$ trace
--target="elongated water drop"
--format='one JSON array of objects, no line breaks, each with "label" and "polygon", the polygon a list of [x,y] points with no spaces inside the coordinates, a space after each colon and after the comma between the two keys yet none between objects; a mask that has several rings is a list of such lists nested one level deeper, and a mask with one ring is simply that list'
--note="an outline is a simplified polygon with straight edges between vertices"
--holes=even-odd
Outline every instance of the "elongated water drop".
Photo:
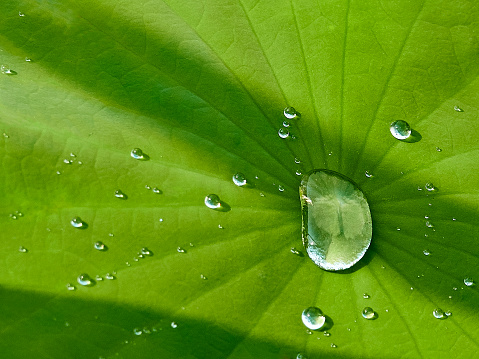
[{"label": "elongated water drop", "polygon": [[288,119],[299,119],[301,118],[301,114],[293,107],[286,107],[283,111],[284,116]]},{"label": "elongated water drop", "polygon": [[148,160],[149,158],[149,156],[144,153],[140,148],[136,148],[132,149],[130,154],[132,158],[139,160]]},{"label": "elongated water drop", "polygon": [[317,330],[323,328],[326,322],[326,317],[325,317],[320,309],[316,307],[310,307],[305,309],[302,313],[302,321],[305,326],[309,329],[313,330]]},{"label": "elongated water drop", "polygon": [[76,228],[83,229],[87,228],[88,225],[79,217],[74,217],[70,222],[72,226]]},{"label": "elongated water drop", "polygon": [[433,183],[426,183],[425,186],[426,190],[430,192],[436,191],[437,189],[434,185]]},{"label": "elongated water drop", "polygon": [[397,139],[402,140],[409,138],[411,134],[411,128],[409,124],[405,121],[401,120],[398,120],[391,123],[390,127],[390,131],[393,136]]},{"label": "elongated water drop", "polygon": [[442,309],[438,308],[437,308],[433,310],[433,316],[437,319],[446,319],[448,317]]},{"label": "elongated water drop", "polygon": [[240,187],[246,185],[247,183],[247,181],[245,175],[239,172],[235,174],[234,174],[232,178],[233,181],[235,185],[240,186]]},{"label": "elongated water drop", "polygon": [[100,251],[106,251],[107,249],[106,245],[100,241],[97,241],[96,243],[95,241],[94,248]]},{"label": "elongated water drop", "polygon": [[27,253],[28,251],[28,249],[22,246],[19,247],[19,252],[23,253]]},{"label": "elongated water drop", "polygon": [[78,276],[77,281],[80,285],[85,286],[93,286],[95,283],[90,277],[89,275],[84,273]]},{"label": "elongated water drop", "polygon": [[323,269],[332,271],[348,269],[359,261],[365,254],[371,242],[372,234],[372,223],[370,210],[366,199],[359,187],[346,177],[336,172],[328,170],[314,170],[303,176],[300,188],[300,196],[302,208],[302,235],[303,243],[309,256],[315,264]]}]

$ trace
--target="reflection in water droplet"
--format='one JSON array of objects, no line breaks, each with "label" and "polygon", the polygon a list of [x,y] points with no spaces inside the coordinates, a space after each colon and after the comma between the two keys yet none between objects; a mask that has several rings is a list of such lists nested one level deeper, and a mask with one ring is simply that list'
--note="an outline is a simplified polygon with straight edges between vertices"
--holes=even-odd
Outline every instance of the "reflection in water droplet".
[{"label": "reflection in water droplet", "polygon": [[27,253],[28,251],[28,249],[22,246],[19,247],[19,252],[23,253]]},{"label": "reflection in water droplet", "polygon": [[218,195],[215,194],[211,194],[205,197],[205,205],[209,208],[213,209],[217,209],[221,208],[221,201]]},{"label": "reflection in water droplet", "polygon": [[436,191],[438,189],[431,183],[426,183],[425,186],[426,190],[432,192],[432,191]]},{"label": "reflection in water droplet", "polygon": [[377,317],[377,313],[370,307],[365,307],[362,312],[362,316],[366,319],[370,320],[372,319],[376,319]]},{"label": "reflection in water droplet", "polygon": [[133,331],[134,334],[139,336],[140,335],[143,333],[141,329],[139,328],[134,328]]},{"label": "reflection in water droplet", "polygon": [[73,227],[82,229],[87,227],[87,224],[85,222],[84,223],[80,217],[74,217],[70,222]]},{"label": "reflection in water droplet", "polygon": [[467,278],[464,278],[464,284],[469,287],[474,286],[475,284],[473,279],[469,277],[465,277]]},{"label": "reflection in water droplet", "polygon": [[296,357],[296,359],[307,359],[307,357],[303,354],[302,353],[298,353]]},{"label": "reflection in water droplet", "polygon": [[284,191],[284,187],[282,185],[278,185],[278,189],[281,193],[282,192]]},{"label": "reflection in water droplet", "polygon": [[322,312],[319,308],[315,307],[310,307],[305,309],[302,313],[302,321],[305,326],[309,329],[313,330],[317,330],[323,328],[326,322],[326,320],[325,316],[323,316]]},{"label": "reflection in water droplet", "polygon": [[114,193],[115,197],[121,199],[127,199],[127,196],[120,190],[116,190]]},{"label": "reflection in water droplet", "polygon": [[437,308],[433,310],[433,316],[438,319],[446,319],[447,317],[447,316],[442,309],[438,308]]},{"label": "reflection in water droplet", "polygon": [[309,256],[315,264],[326,270],[343,270],[349,268],[359,261],[365,254],[370,244],[372,236],[372,226],[371,215],[367,201],[363,193],[354,183],[344,176],[336,172],[327,170],[315,170],[303,176],[300,188],[300,196],[302,208],[302,218],[303,222],[302,231],[303,243]]},{"label": "reflection in water droplet", "polygon": [[288,119],[299,119],[301,118],[301,114],[293,107],[286,107],[283,111],[284,116]]},{"label": "reflection in water droplet", "polygon": [[89,275],[84,273],[78,276],[77,281],[80,285],[85,286],[93,286],[95,283],[90,277]]},{"label": "reflection in water droplet", "polygon": [[247,181],[245,175],[239,172],[235,174],[234,174],[232,178],[233,181],[235,185],[239,186],[243,186],[246,185]]},{"label": "reflection in water droplet", "polygon": [[101,241],[97,241],[96,243],[95,241],[94,248],[100,251],[106,251],[107,249],[107,248]]},{"label": "reflection in water droplet", "polygon": [[16,75],[17,73],[17,72],[11,69],[4,65],[1,65],[0,67],[0,71],[2,74],[9,75]]},{"label": "reflection in water droplet", "polygon": [[337,348],[337,345],[333,343],[331,343],[331,348]]},{"label": "reflection in water droplet", "polygon": [[463,112],[463,109],[456,105],[455,104],[454,109],[455,111],[459,112]]},{"label": "reflection in water droplet", "polygon": [[402,140],[407,139],[411,134],[411,129],[409,124],[405,121],[401,120],[398,120],[391,123],[390,127],[390,131],[393,136],[397,139]]},{"label": "reflection in water droplet", "polygon": [[278,136],[283,139],[288,138],[290,134],[288,130],[287,129],[283,127],[278,130]]}]

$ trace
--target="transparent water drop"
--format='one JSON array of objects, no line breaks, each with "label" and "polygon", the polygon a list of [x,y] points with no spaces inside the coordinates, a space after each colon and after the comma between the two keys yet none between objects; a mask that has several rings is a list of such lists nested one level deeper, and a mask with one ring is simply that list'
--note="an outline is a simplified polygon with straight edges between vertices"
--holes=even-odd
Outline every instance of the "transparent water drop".
[{"label": "transparent water drop", "polygon": [[9,135],[5,133],[3,133],[3,137],[5,138],[9,138]]},{"label": "transparent water drop", "polygon": [[365,176],[368,178],[373,178],[374,177],[369,171],[365,171]]},{"label": "transparent water drop", "polygon": [[22,246],[19,247],[19,252],[23,253],[27,253],[28,251],[28,249]]},{"label": "transparent water drop", "polygon": [[326,317],[325,317],[320,309],[316,307],[308,307],[303,311],[301,316],[303,324],[309,329],[312,330],[318,330],[324,327],[326,323]]},{"label": "transparent water drop", "polygon": [[469,287],[474,286],[475,284],[474,280],[472,278],[468,277],[467,277],[465,278],[464,279],[464,284]]},{"label": "transparent water drop", "polygon": [[77,281],[80,285],[85,286],[93,286],[95,283],[88,274],[84,273],[77,277]]},{"label": "transparent water drop", "polygon": [[308,359],[304,354],[300,353],[299,352],[296,356],[296,359]]},{"label": "transparent water drop", "polygon": [[64,163],[69,165],[73,163],[73,160],[71,159],[67,159],[67,158],[63,160],[63,164]]},{"label": "transparent water drop", "polygon": [[133,149],[132,149],[130,154],[132,158],[139,160],[144,160],[148,159],[148,156],[139,148],[135,148]]},{"label": "transparent water drop", "polygon": [[446,319],[447,317],[447,316],[443,310],[439,308],[437,308],[433,310],[433,316],[438,319]]},{"label": "transparent water drop", "polygon": [[116,190],[114,193],[114,195],[116,198],[123,199],[127,199],[127,195],[125,194],[120,190]]},{"label": "transparent water drop", "polygon": [[455,111],[459,112],[463,112],[463,109],[456,105],[455,104],[454,109]]},{"label": "transparent water drop", "polygon": [[16,75],[17,73],[17,72],[11,69],[4,65],[1,65],[0,67],[0,71],[2,74],[9,75]]},{"label": "transparent water drop", "polygon": [[145,185],[145,189],[150,190],[151,190],[151,187],[149,185]]},{"label": "transparent water drop", "polygon": [[283,127],[290,127],[290,122],[285,120],[284,122],[283,120]]},{"label": "transparent water drop", "polygon": [[282,192],[286,189],[281,185],[278,185],[278,189],[281,193]]},{"label": "transparent water drop", "polygon": [[299,119],[301,118],[301,114],[293,107],[286,107],[283,111],[284,116],[288,119]]},{"label": "transparent water drop", "polygon": [[209,195],[205,197],[205,204],[208,208],[215,209],[220,209],[222,205],[221,201],[218,195],[214,194],[209,194]]},{"label": "transparent water drop", "polygon": [[428,183],[425,184],[425,189],[428,191],[433,192],[431,191],[436,191],[437,189],[434,185],[434,184],[428,182]]},{"label": "transparent water drop", "polygon": [[25,15],[24,13],[20,12],[19,11],[19,16],[22,17],[26,16]]},{"label": "transparent water drop", "polygon": [[108,236],[112,237],[115,235],[112,233],[108,233]]},{"label": "transparent water drop", "polygon": [[423,250],[423,254],[426,256],[429,256],[431,254],[428,250],[424,249],[426,250]]},{"label": "transparent water drop", "polygon": [[106,251],[107,249],[106,245],[102,242],[101,241],[97,241],[96,243],[95,241],[94,248],[100,251]]},{"label": "transparent water drop", "polygon": [[366,199],[359,187],[346,177],[336,172],[327,170],[314,170],[303,176],[300,187],[300,197],[302,208],[302,233],[303,243],[309,256],[315,264],[323,269],[332,271],[348,269],[363,257],[370,245],[372,236],[372,223],[370,210]]},{"label": "transparent water drop", "polygon": [[245,175],[239,172],[235,173],[232,178],[234,184],[237,186],[243,186],[247,184],[247,181]]},{"label": "transparent water drop", "polygon": [[32,61],[31,58],[27,57],[25,57],[25,61],[27,62],[31,62]]},{"label": "transparent water drop", "polygon": [[96,281],[103,281],[103,277],[99,275],[96,275],[95,278]]},{"label": "transparent water drop", "polygon": [[143,333],[141,329],[139,328],[134,328],[133,331],[134,335],[138,335],[138,336],[142,334]]},{"label": "transparent water drop", "polygon": [[390,131],[393,136],[397,139],[402,140],[409,138],[411,134],[411,128],[409,124],[405,121],[401,120],[398,120],[391,123],[390,127]]},{"label": "transparent water drop", "polygon": [[177,252],[180,253],[186,253],[186,250],[181,247],[177,247]]},{"label": "transparent water drop", "polygon": [[143,329],[143,333],[146,334],[151,334],[151,330],[147,327],[144,327]]},{"label": "transparent water drop", "polygon": [[438,147],[436,147],[436,151],[438,152],[442,152],[442,149]]},{"label": "transparent water drop", "polygon": [[299,170],[296,170],[295,174],[299,176],[302,175],[302,170],[298,169]]},{"label": "transparent water drop", "polygon": [[153,256],[153,252],[148,249],[147,247],[143,247],[141,250],[141,254],[145,256]]},{"label": "transparent water drop", "polygon": [[87,227],[87,224],[79,217],[74,217],[70,222],[72,226],[76,228],[83,229]]},{"label": "transparent water drop", "polygon": [[312,333],[314,332],[309,329],[307,329],[306,332],[306,334],[310,335],[314,334]]},{"label": "transparent water drop", "polygon": [[329,332],[325,331],[323,334],[324,336],[329,337],[331,334]]},{"label": "transparent water drop", "polygon": [[66,285],[67,290],[72,291],[76,290],[76,287],[69,283]]},{"label": "transparent water drop", "polygon": [[452,312],[450,311],[445,311],[444,313],[446,316],[447,317],[451,316],[452,314]]},{"label": "transparent water drop", "polygon": [[259,194],[261,197],[265,197],[264,193],[260,192]]},{"label": "transparent water drop", "polygon": [[18,218],[16,214],[12,213],[10,213],[9,216],[11,219],[16,220]]},{"label": "transparent water drop", "polygon": [[159,188],[155,187],[152,189],[153,194],[154,193],[157,194],[161,194],[163,193]]},{"label": "transparent water drop", "polygon": [[331,348],[337,348],[337,345],[333,343],[331,343],[330,347],[331,345]]},{"label": "transparent water drop", "polygon": [[288,130],[285,128],[283,127],[278,130],[278,136],[283,139],[284,139],[288,138],[290,134]]},{"label": "transparent water drop", "polygon": [[114,275],[115,272],[111,272],[113,273],[108,273],[105,275],[105,279],[110,280],[114,280],[117,278]]},{"label": "transparent water drop", "polygon": [[297,164],[301,163],[301,160],[300,159],[296,157],[294,160],[295,163]]},{"label": "transparent water drop", "polygon": [[171,326],[174,330],[175,329],[178,327],[177,323],[173,321],[172,323],[171,321]]},{"label": "transparent water drop", "polygon": [[61,175],[61,171],[56,171],[57,176],[58,175]]},{"label": "transparent water drop", "polygon": [[376,319],[377,317],[377,313],[370,307],[365,307],[362,311],[362,316],[366,319],[370,320],[372,319]]},{"label": "transparent water drop", "polygon": [[370,297],[370,295],[366,293],[364,293],[363,296],[364,299],[369,299]]},{"label": "transparent water drop", "polygon": [[293,247],[290,249],[291,253],[292,253],[299,256],[302,256],[302,253],[298,250],[295,248]]},{"label": "transparent water drop", "polygon": [[206,280],[207,280],[207,277],[205,275],[201,274],[200,277],[201,279]]}]

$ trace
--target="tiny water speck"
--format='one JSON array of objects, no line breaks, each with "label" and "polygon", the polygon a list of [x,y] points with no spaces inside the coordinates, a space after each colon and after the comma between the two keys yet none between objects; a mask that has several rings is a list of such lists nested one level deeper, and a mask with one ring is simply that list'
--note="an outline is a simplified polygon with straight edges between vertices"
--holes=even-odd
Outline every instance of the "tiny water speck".
[{"label": "tiny water speck", "polygon": [[442,152],[442,149],[438,147],[436,147],[436,151],[438,152]]},{"label": "tiny water speck", "polygon": [[298,353],[296,357],[296,359],[307,359],[307,357],[303,354],[302,353]]},{"label": "tiny water speck", "polygon": [[369,171],[365,171],[365,175],[367,178],[371,178],[374,177],[373,174],[372,175]]},{"label": "tiny water speck", "polygon": [[436,191],[437,189],[434,185],[433,183],[429,183],[429,182],[425,184],[425,189],[428,191],[433,192],[431,191]]},{"label": "tiny water speck", "polygon": [[326,317],[325,317],[320,309],[316,307],[308,307],[303,311],[301,316],[303,324],[309,329],[312,330],[317,330],[323,328],[326,322]]},{"label": "tiny water speck", "polygon": [[290,249],[291,253],[292,253],[296,255],[301,256],[301,252],[295,248],[293,247]]},{"label": "tiny water speck", "polygon": [[123,199],[127,199],[127,196],[120,190],[116,190],[114,193],[114,195],[116,198]]},{"label": "tiny water speck", "polygon": [[186,253],[186,250],[181,247],[177,247],[177,252],[180,253]]},{"label": "tiny water speck", "polygon": [[247,184],[247,182],[246,178],[244,174],[240,172],[235,173],[232,178],[234,184],[237,186],[243,186]]},{"label": "tiny water speck", "polygon": [[284,139],[288,138],[290,134],[288,130],[285,128],[283,127],[278,130],[278,136],[283,139]]},{"label": "tiny water speck", "polygon": [[85,286],[93,286],[95,283],[90,277],[88,274],[85,273],[78,276],[77,281],[80,285]]},{"label": "tiny water speck", "polygon": [[329,337],[331,334],[329,332],[325,331],[323,334],[324,336]]},{"label": "tiny water speck", "polygon": [[25,15],[24,13],[20,12],[19,11],[19,16],[22,17],[26,16]]},{"label": "tiny water speck", "polygon": [[95,278],[96,281],[103,281],[103,277],[99,275],[96,275]]},{"label": "tiny water speck", "polygon": [[401,120],[398,120],[391,123],[390,127],[390,131],[393,136],[397,139],[402,140],[409,138],[411,134],[411,128],[409,124],[405,121]]},{"label": "tiny water speck", "polygon": [[206,196],[204,201],[206,206],[209,208],[214,209],[218,209],[222,207],[221,201],[218,195],[214,194],[208,194],[210,195]]},{"label": "tiny water speck", "polygon": [[114,274],[109,273],[108,272],[105,276],[105,279],[109,280],[113,280],[117,278],[113,275]]},{"label": "tiny water speck", "polygon": [[82,229],[87,227],[87,224],[79,217],[74,217],[70,222],[73,227],[77,228]]},{"label": "tiny water speck", "polygon": [[437,308],[433,310],[433,316],[437,319],[446,319],[447,317],[446,313],[441,309],[439,308]]},{"label": "tiny water speck", "polygon": [[370,297],[370,295],[366,293],[364,293],[363,296],[364,299],[369,299]]},{"label": "tiny water speck", "polygon": [[295,174],[299,176],[302,175],[302,171],[299,169],[297,170],[296,170]]},{"label": "tiny water speck", "polygon": [[152,189],[152,191],[153,193],[158,194],[162,194],[162,192],[159,188],[155,187]]},{"label": "tiny water speck", "polygon": [[362,316],[366,319],[370,320],[378,318],[377,317],[377,313],[370,307],[365,307],[362,312]]},{"label": "tiny water speck", "polygon": [[474,286],[475,284],[474,280],[472,278],[468,277],[467,277],[465,278],[464,279],[464,284],[469,287]]},{"label": "tiny water speck", "polygon": [[429,256],[431,253],[427,250],[423,250],[423,254],[426,256]]},{"label": "tiny water speck", "polygon": [[27,57],[25,57],[25,61],[27,62],[31,62],[32,61],[31,58]]},{"label": "tiny water speck", "polygon": [[65,159],[62,161],[66,164],[72,164],[73,162],[73,160],[71,159]]},{"label": "tiny water speck", "polygon": [[295,163],[297,164],[301,163],[301,160],[300,159],[296,157],[294,160]]},{"label": "tiny water speck", "polygon": [[100,251],[106,251],[107,249],[107,248],[103,242],[99,241],[97,241],[96,243],[95,241],[94,248]]},{"label": "tiny water speck", "polygon": [[171,322],[171,327],[174,329],[176,329],[178,326],[176,322]]},{"label": "tiny water speck", "polygon": [[28,249],[22,246],[19,247],[19,252],[23,253],[27,253],[28,251]]},{"label": "tiny water speck", "polygon": [[331,343],[331,348],[337,348],[337,345],[333,343]]},{"label": "tiny water speck", "polygon": [[463,112],[463,109],[456,105],[455,104],[454,109],[455,111],[459,112]]},{"label": "tiny water speck", "polygon": [[76,287],[69,283],[66,285],[67,290],[72,291],[76,290]]},{"label": "tiny water speck", "polygon": [[201,279],[206,280],[207,280],[207,277],[205,275],[201,274],[200,277]]},{"label": "tiny water speck", "polygon": [[299,119],[301,118],[301,114],[293,107],[286,107],[283,111],[284,116],[288,119]]}]

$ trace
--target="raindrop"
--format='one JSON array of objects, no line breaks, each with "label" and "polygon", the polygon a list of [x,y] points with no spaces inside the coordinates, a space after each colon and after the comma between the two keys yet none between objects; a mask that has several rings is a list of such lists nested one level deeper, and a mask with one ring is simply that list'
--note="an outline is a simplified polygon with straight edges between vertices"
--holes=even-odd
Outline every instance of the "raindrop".
[{"label": "raindrop", "polygon": [[105,279],[109,280],[113,280],[117,278],[112,274],[108,273],[105,275]]},{"label": "raindrop", "polygon": [[370,295],[366,293],[364,293],[363,296],[364,299],[369,299],[370,297]]},{"label": "raindrop", "polygon": [[245,175],[239,172],[235,174],[234,174],[232,178],[234,184],[241,187],[247,184],[247,181]]},{"label": "raindrop", "polygon": [[443,313],[447,316],[445,317],[448,317],[452,315],[452,312],[451,311],[447,311]]},{"label": "raindrop", "polygon": [[296,157],[294,160],[295,163],[297,164],[301,163],[301,160],[300,159]]},{"label": "raindrop", "polygon": [[278,130],[278,136],[283,139],[284,139],[288,138],[290,134],[288,130],[285,128],[283,127]]},{"label": "raindrop", "polygon": [[284,116],[288,119],[299,119],[301,118],[301,114],[293,107],[286,107],[283,111]]},{"label": "raindrop", "polygon": [[371,178],[374,177],[369,171],[365,171],[365,175],[367,178]]},{"label": "raindrop", "polygon": [[161,194],[163,193],[159,188],[155,187],[152,189],[153,194],[154,193],[157,194]]},{"label": "raindrop", "polygon": [[87,228],[89,226],[79,217],[74,217],[70,222],[72,226],[76,228],[83,229]]},{"label": "raindrop", "polygon": [[409,138],[411,134],[411,129],[409,124],[405,121],[401,120],[398,120],[391,123],[390,127],[390,131],[393,136],[397,139],[402,140]]},{"label": "raindrop", "polygon": [[201,279],[206,280],[207,280],[207,277],[205,275],[201,274],[200,277]]},{"label": "raindrop", "polygon": [[349,268],[359,261],[365,254],[370,244],[372,236],[372,221],[368,203],[363,193],[354,183],[344,176],[336,172],[327,170],[314,170],[303,176],[300,188],[300,196],[302,208],[302,238],[308,254],[315,264],[323,269],[335,271]]},{"label": "raindrop", "polygon": [[177,252],[180,253],[186,253],[186,250],[181,247],[177,247]]},{"label": "raindrop", "polygon": [[70,159],[66,159],[66,158],[62,161],[66,164],[72,164],[73,162],[74,161]]},{"label": "raindrop", "polygon": [[309,329],[312,330],[317,330],[323,328],[326,322],[326,318],[327,317],[323,316],[322,312],[319,308],[315,307],[311,307],[307,308],[303,311],[301,316],[303,324]]},{"label": "raindrop", "polygon": [[101,242],[102,241],[97,241],[96,243],[95,241],[94,248],[100,251],[106,251],[107,249],[106,245]]},{"label": "raindrop", "polygon": [[337,348],[337,345],[333,343],[331,343],[331,348]]},{"label": "raindrop", "polygon": [[115,235],[113,233],[109,233],[108,236],[113,237]]},{"label": "raindrop", "polygon": [[475,284],[474,280],[472,278],[468,277],[467,277],[465,278],[464,279],[464,284],[469,287],[474,286]]},{"label": "raindrop", "polygon": [[130,154],[132,158],[139,160],[147,160],[149,159],[148,155],[147,155],[139,148],[134,148],[131,152]]},{"label": "raindrop", "polygon": [[143,247],[141,250],[141,254],[145,256],[153,256],[153,252],[150,251],[147,247]]},{"label": "raindrop", "polygon": [[290,122],[285,120],[284,122],[283,120],[283,127],[290,127]]},{"label": "raindrop", "polygon": [[76,290],[76,287],[69,283],[66,285],[67,290],[72,291]]},{"label": "raindrop", "polygon": [[423,254],[426,256],[429,256],[431,253],[427,250],[423,250]]},{"label": "raindrop", "polygon": [[376,319],[377,317],[377,313],[370,307],[365,307],[362,312],[362,316],[366,319],[370,320],[372,319]]},{"label": "raindrop", "polygon": [[459,107],[456,105],[455,104],[454,109],[455,111],[459,112],[463,112],[463,109]]},{"label": "raindrop", "polygon": [[8,215],[10,216],[9,217],[14,220],[16,220],[18,218],[17,215],[16,215],[12,213]]},{"label": "raindrop", "polygon": [[139,336],[140,335],[143,333],[141,329],[139,328],[134,328],[133,331],[134,334]]},{"label": "raindrop", "polygon": [[25,15],[24,13],[20,12],[19,11],[19,16],[22,17],[26,16]]},{"label": "raindrop", "polygon": [[437,147],[436,146],[436,151],[439,152],[443,151],[442,150],[441,148]]},{"label": "raindrop", "polygon": [[323,334],[324,336],[329,337],[331,334],[329,332],[325,331]]},{"label": "raindrop", "polygon": [[218,195],[214,194],[208,194],[210,195],[206,196],[204,201],[206,206],[209,208],[214,209],[220,209],[222,205],[221,201]]},{"label": "raindrop", "polygon": [[59,175],[62,173],[60,171],[56,171],[56,174]]},{"label": "raindrop", "polygon": [[299,176],[302,175],[302,171],[299,169],[297,170],[296,170],[295,174]]},{"label": "raindrop", "polygon": [[85,286],[93,286],[95,283],[90,277],[89,275],[84,273],[78,276],[77,281],[80,285]]},{"label": "raindrop", "polygon": [[19,247],[19,252],[23,253],[27,253],[28,251],[28,249],[22,246]]},{"label": "raindrop", "polygon": [[292,253],[299,256],[302,256],[302,253],[298,250],[295,248],[293,247],[290,249],[291,253]]},{"label": "raindrop", "polygon": [[278,189],[281,193],[282,192],[284,191],[284,187],[282,185],[278,185]]},{"label": "raindrop", "polygon": [[145,187],[147,190],[151,190],[151,187],[149,185],[145,185]]},{"label": "raindrop", "polygon": [[115,197],[120,199],[124,199],[124,200],[128,198],[126,194],[125,194],[120,190],[116,190],[114,193],[114,195]]},{"label": "raindrop", "polygon": [[178,326],[176,322],[171,322],[171,327],[174,329],[176,329]]},{"label": "raindrop", "polygon": [[439,308],[437,308],[433,310],[433,316],[438,319],[446,319],[447,317],[447,316],[443,310]]},{"label": "raindrop", "polygon": [[25,61],[27,62],[31,62],[32,61],[31,58],[27,57],[25,57]]},{"label": "raindrop", "polygon": [[6,75],[16,75],[17,73],[17,72],[3,65],[1,65],[0,68],[0,72]]},{"label": "raindrop", "polygon": [[434,185],[434,184],[428,182],[428,183],[425,184],[425,189],[428,191],[433,192],[431,191],[436,191],[437,189]]},{"label": "raindrop", "polygon": [[103,277],[99,275],[96,275],[95,278],[96,281],[103,281]]}]

